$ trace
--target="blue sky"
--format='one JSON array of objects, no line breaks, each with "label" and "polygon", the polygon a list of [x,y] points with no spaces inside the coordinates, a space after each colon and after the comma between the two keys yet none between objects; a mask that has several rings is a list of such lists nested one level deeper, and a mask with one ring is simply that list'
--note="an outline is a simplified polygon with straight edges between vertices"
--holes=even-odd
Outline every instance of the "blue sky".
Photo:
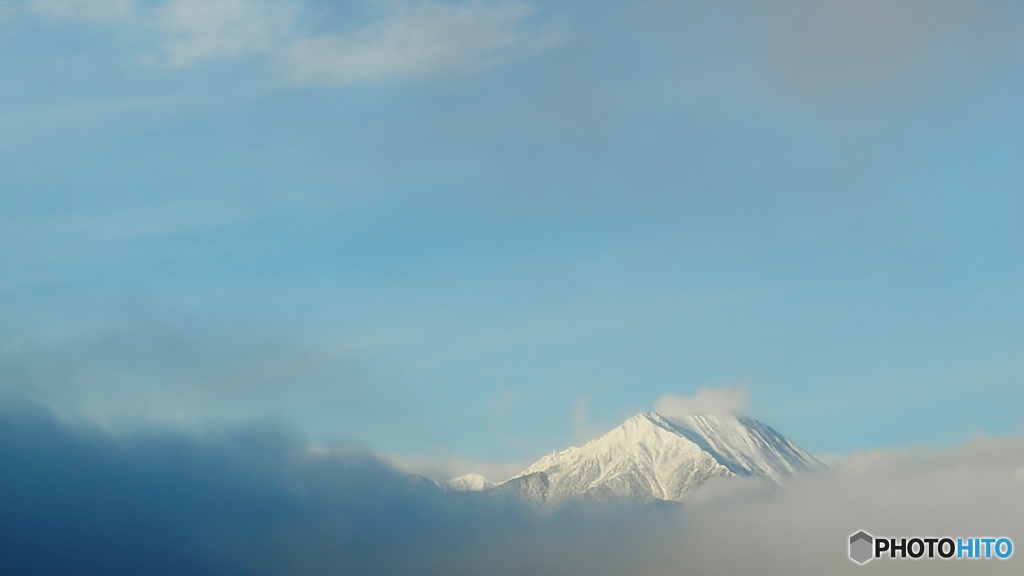
[{"label": "blue sky", "polygon": [[947,446],[975,435],[1021,434],[1024,393],[1024,10],[1015,2],[721,2],[322,2],[315,0],[7,0],[0,5],[0,381],[5,396],[40,403],[72,419],[193,426],[226,421],[270,420],[292,427],[317,442],[356,442],[399,457],[521,462],[587,438],[668,395],[692,395],[702,387],[743,388],[750,412],[817,454],[925,444]]}]

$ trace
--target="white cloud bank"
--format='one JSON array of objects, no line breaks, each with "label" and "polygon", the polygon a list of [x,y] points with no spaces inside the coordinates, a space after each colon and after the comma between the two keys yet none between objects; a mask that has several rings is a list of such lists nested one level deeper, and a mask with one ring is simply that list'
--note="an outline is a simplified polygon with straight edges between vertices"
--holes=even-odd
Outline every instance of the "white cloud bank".
[{"label": "white cloud bank", "polygon": [[877,450],[852,456],[831,471],[766,496],[756,495],[737,499],[734,484],[717,494],[709,493],[691,503],[677,556],[689,573],[712,574],[872,574],[1020,574],[1022,565],[1017,548],[1009,561],[964,561],[880,559],[860,567],[847,559],[847,537],[860,529],[877,536],[947,535],[967,537],[994,534],[1011,537],[1018,547],[1024,539],[1024,487],[1015,481],[1013,472],[1024,459],[1024,441],[1012,438],[979,439],[935,454],[922,450],[899,452]]},{"label": "white cloud bank", "polygon": [[311,6],[304,0],[166,0],[148,9],[130,0],[31,0],[30,9],[37,16],[78,20],[95,24],[122,23],[157,31],[157,54],[143,57],[143,63],[178,68],[210,61],[261,56],[288,81],[303,83],[345,84],[416,80],[472,74],[548,50],[564,41],[563,35],[549,30],[533,30],[528,24],[536,9],[519,1],[453,3],[434,1],[385,3],[380,16],[355,29],[342,32],[320,31],[312,33],[302,27],[302,14]]},{"label": "white cloud bank", "polygon": [[741,387],[732,388],[724,386],[716,388],[701,387],[694,396],[686,396],[666,394],[662,396],[655,402],[654,411],[665,416],[684,416],[693,414],[712,413],[742,413],[748,406],[748,394],[745,388]]}]

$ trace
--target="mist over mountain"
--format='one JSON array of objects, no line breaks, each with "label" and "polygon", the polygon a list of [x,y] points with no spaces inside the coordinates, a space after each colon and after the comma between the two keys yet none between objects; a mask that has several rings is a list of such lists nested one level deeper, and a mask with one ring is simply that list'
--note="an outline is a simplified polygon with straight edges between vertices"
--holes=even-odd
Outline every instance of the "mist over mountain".
[{"label": "mist over mountain", "polygon": [[[571,576],[714,574],[786,575],[863,574],[846,556],[845,539],[857,529],[889,533],[981,531],[1023,537],[1024,490],[1015,477],[1024,460],[1024,442],[1018,439],[983,439],[940,453],[878,451],[852,456],[839,466],[766,491],[775,481],[761,473],[774,450],[788,458],[800,453],[778,439],[754,452],[729,450],[743,444],[744,435],[728,436],[707,416],[692,420],[708,426],[708,447],[690,453],[722,474],[674,506],[653,506],[634,499],[589,499],[580,507],[570,498],[557,507],[538,507],[518,497],[494,498],[481,491],[445,491],[429,480],[393,469],[371,452],[350,447],[316,448],[272,428],[222,429],[199,435],[152,429],[113,433],[85,425],[61,423],[39,407],[3,405],[0,414],[0,574],[11,576],[263,575],[314,576],[333,574],[412,575],[547,574]],[[679,423],[640,414],[612,432],[618,435],[633,431],[648,442],[652,431],[665,446],[681,444]],[[963,566],[949,563],[898,562],[870,567],[878,574],[958,574]],[[1016,558],[1006,562],[972,563],[972,574],[1020,574]],[[738,418],[720,423],[755,438],[772,438],[766,427]],[[703,455],[710,448],[737,471],[730,478]],[[540,462],[569,462],[579,450],[558,452]],[[719,439],[736,442],[712,445],[716,428]]]}]

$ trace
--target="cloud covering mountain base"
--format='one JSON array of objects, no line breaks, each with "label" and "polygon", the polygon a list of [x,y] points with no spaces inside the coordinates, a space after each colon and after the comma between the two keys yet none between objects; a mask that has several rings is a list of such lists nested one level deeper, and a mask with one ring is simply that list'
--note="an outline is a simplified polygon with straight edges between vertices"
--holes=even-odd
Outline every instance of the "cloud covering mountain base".
[{"label": "cloud covering mountain base", "polygon": [[[1017,439],[983,439],[937,454],[873,452],[852,457],[827,474],[779,489],[755,480],[732,479],[707,486],[684,506],[615,505],[566,507],[545,513],[518,502],[439,490],[432,482],[397,472],[369,453],[353,449],[315,450],[275,430],[251,429],[207,434],[201,438],[164,431],[117,435],[60,423],[42,409],[24,405],[5,408],[0,415],[0,534],[4,543],[0,574],[91,574],[559,574],[844,574],[867,569],[874,573],[962,574],[963,561],[877,561],[862,569],[846,559],[846,537],[860,528],[876,534],[1002,534],[1024,543],[1024,490],[1014,475],[1024,462],[1024,442]],[[974,574],[1019,574],[1019,554],[1006,561],[975,561],[969,567]]]}]

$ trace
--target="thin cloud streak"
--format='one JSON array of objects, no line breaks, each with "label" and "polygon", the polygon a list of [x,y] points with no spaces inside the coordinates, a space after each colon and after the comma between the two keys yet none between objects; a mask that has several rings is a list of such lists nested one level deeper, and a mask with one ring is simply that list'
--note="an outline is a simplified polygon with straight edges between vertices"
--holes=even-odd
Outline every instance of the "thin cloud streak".
[{"label": "thin cloud streak", "polygon": [[126,21],[134,15],[136,7],[134,0],[31,0],[28,5],[31,11],[39,16],[83,21],[96,24],[111,24]]},{"label": "thin cloud streak", "polygon": [[522,29],[523,22],[535,11],[527,5],[515,1],[492,5],[474,4],[461,6],[438,3],[423,3],[396,6],[386,19],[346,35],[324,35],[298,39],[284,48],[282,63],[290,77],[300,82],[319,82],[340,84],[461,75],[490,69],[512,60],[542,52],[563,42],[563,37],[555,33],[530,33]]},{"label": "thin cloud streak", "polygon": [[148,65],[184,68],[210,61],[261,57],[288,81],[302,83],[353,84],[425,79],[473,74],[551,49],[565,41],[564,35],[550,29],[534,30],[530,23],[536,9],[522,2],[509,1],[493,3],[395,2],[385,5],[381,15],[358,28],[342,33],[306,30],[301,17],[313,7],[301,0],[167,0],[146,11],[131,0],[88,2],[77,0],[32,0],[31,11],[38,16],[82,21],[94,24],[125,24],[158,32],[157,52],[144,54],[139,61]]},{"label": "thin cloud streak", "polygon": [[163,30],[168,37],[162,47],[166,57],[165,64],[172,67],[182,67],[212,59],[228,59],[275,52],[294,31],[296,17],[301,5],[293,1],[215,0],[172,0],[160,6],[154,19],[156,27]]},{"label": "thin cloud streak", "polygon": [[107,316],[102,326],[63,328],[64,334],[49,343],[22,341],[0,350],[0,395],[13,395],[43,404],[65,418],[112,424],[124,421],[154,421],[186,426],[205,421],[243,421],[262,418],[339,418],[360,401],[364,382],[356,362],[346,350],[322,346],[306,346],[279,336],[261,335],[238,321],[159,316],[153,313],[144,302],[125,306],[117,316]]}]

